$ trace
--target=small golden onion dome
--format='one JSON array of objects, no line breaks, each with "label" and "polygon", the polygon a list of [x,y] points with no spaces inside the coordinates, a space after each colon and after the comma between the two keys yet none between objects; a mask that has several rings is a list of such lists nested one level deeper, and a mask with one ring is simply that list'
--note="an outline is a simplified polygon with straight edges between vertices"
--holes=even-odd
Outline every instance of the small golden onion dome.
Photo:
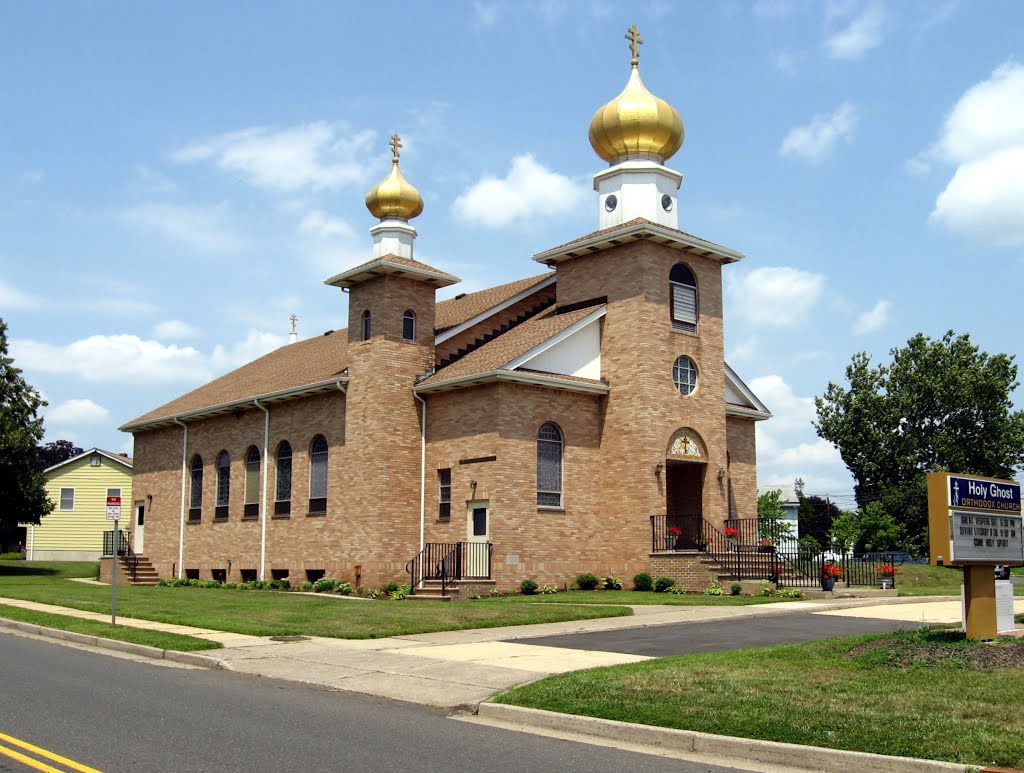
[{"label": "small golden onion dome", "polygon": [[398,148],[400,144],[396,134],[393,138],[393,146],[394,157],[389,175],[366,195],[365,204],[372,215],[380,219],[393,218],[408,220],[416,217],[423,212],[423,200],[417,189],[405,180],[399,168]]},{"label": "small golden onion dome", "polygon": [[668,103],[650,93],[641,80],[637,62],[634,58],[628,83],[617,97],[596,111],[590,124],[589,137],[595,152],[603,159],[613,164],[628,159],[654,159],[662,164],[678,151],[684,141],[684,127],[679,113]]}]

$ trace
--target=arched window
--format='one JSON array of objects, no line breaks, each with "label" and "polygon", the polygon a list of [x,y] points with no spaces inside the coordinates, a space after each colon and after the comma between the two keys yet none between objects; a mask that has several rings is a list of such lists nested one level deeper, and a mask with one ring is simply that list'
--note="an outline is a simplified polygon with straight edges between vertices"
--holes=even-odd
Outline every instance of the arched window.
[{"label": "arched window", "polygon": [[276,491],[274,515],[289,515],[291,502],[292,468],[292,450],[290,444],[286,441],[282,441],[278,447],[276,458]]},{"label": "arched window", "polygon": [[545,423],[540,427],[537,437],[537,504],[541,507],[562,508],[562,477],[563,437],[559,428],[554,423]]},{"label": "arched window", "polygon": [[261,457],[260,451],[254,446],[250,446],[246,452],[245,461],[245,492],[243,518],[256,518],[259,514]]},{"label": "arched window", "polygon": [[361,333],[363,341],[367,341],[371,338],[372,326],[371,314],[369,310],[365,310],[362,315],[361,322]]},{"label": "arched window", "polygon": [[670,272],[671,316],[671,324],[673,329],[696,333],[698,316],[697,288],[695,278],[691,270],[685,264],[676,264]]},{"label": "arched window", "polygon": [[406,310],[403,315],[403,339],[409,341],[415,340],[416,334],[416,314],[411,310]]},{"label": "arched window", "polygon": [[322,435],[317,435],[313,440],[310,446],[310,479],[309,512],[317,514],[326,513],[327,493],[328,443]]},{"label": "arched window", "polygon": [[227,451],[223,451],[217,456],[216,466],[217,484],[216,497],[215,520],[226,520],[228,517],[228,508],[230,497],[230,459]]},{"label": "arched window", "polygon": [[680,356],[675,360],[673,368],[673,380],[678,391],[683,395],[689,395],[696,389],[698,377],[697,369],[693,360],[686,356]]},{"label": "arched window", "polygon": [[192,458],[190,469],[190,483],[188,520],[191,522],[199,522],[201,519],[202,499],[203,477],[203,462],[201,456],[197,455]]}]

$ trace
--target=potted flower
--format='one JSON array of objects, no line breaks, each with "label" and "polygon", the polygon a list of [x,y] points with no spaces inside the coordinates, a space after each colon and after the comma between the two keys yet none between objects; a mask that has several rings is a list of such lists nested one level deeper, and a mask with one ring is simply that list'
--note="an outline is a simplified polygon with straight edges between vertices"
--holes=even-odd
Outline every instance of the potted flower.
[{"label": "potted flower", "polygon": [[731,539],[735,540],[739,538],[740,534],[740,530],[737,528],[728,526],[723,529],[723,533],[725,537]]},{"label": "potted flower", "polygon": [[780,582],[780,578],[785,568],[783,564],[779,563],[774,563],[769,569],[768,581],[778,584]]},{"label": "potted flower", "polygon": [[670,526],[666,528],[665,544],[667,549],[672,550],[676,549],[678,540],[682,537],[683,533],[682,529],[677,526]]},{"label": "potted flower", "polygon": [[836,580],[842,576],[843,572],[841,567],[831,562],[822,565],[819,576],[821,585],[823,591],[832,591],[834,587]]},{"label": "potted flower", "polygon": [[888,589],[894,587],[894,575],[898,572],[898,568],[892,564],[886,563],[876,567],[876,570],[880,576],[879,586],[883,589]]},{"label": "potted flower", "polygon": [[758,543],[758,552],[767,553],[771,553],[775,552],[776,543],[773,539],[767,538],[761,538]]}]

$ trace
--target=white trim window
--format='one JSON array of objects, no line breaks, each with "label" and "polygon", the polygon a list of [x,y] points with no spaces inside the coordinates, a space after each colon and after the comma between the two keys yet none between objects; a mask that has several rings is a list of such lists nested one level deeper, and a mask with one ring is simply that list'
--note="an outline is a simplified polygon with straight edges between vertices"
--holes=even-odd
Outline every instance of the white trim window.
[{"label": "white trim window", "polygon": [[74,511],[75,488],[71,487],[62,487],[60,490],[60,496],[59,511]]},{"label": "white trim window", "polygon": [[690,269],[684,264],[675,264],[670,273],[671,324],[673,329],[693,333],[697,332],[698,311],[697,288],[695,277]]},{"label": "white trim window", "polygon": [[537,503],[538,507],[562,508],[562,488],[563,436],[557,425],[549,422],[540,427],[537,437]]},{"label": "white trim window", "polygon": [[438,499],[439,503],[438,512],[438,520],[446,522],[451,520],[451,504],[452,472],[451,468],[442,468],[437,470],[438,484]]},{"label": "white trim window", "polygon": [[311,443],[309,452],[310,464],[310,479],[309,514],[326,514],[327,506],[328,450],[328,444],[323,435],[316,435]]},{"label": "white trim window", "polygon": [[245,460],[245,481],[243,517],[250,518],[258,517],[259,513],[260,489],[261,478],[260,474],[261,468],[261,452],[254,446],[250,446],[246,453]]}]

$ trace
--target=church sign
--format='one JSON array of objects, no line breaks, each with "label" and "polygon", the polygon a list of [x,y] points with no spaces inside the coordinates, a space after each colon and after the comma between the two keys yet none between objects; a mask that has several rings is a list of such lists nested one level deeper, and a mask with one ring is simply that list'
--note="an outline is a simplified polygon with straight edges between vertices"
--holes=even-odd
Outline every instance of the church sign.
[{"label": "church sign", "polygon": [[937,556],[943,556],[945,563],[954,565],[975,564],[1024,564],[1024,531],[1022,527],[1020,486],[1018,482],[934,472],[928,478],[930,544],[933,563]]},{"label": "church sign", "polygon": [[703,443],[697,433],[688,429],[681,429],[674,434],[668,446],[667,457],[671,459],[706,462],[707,456]]}]

